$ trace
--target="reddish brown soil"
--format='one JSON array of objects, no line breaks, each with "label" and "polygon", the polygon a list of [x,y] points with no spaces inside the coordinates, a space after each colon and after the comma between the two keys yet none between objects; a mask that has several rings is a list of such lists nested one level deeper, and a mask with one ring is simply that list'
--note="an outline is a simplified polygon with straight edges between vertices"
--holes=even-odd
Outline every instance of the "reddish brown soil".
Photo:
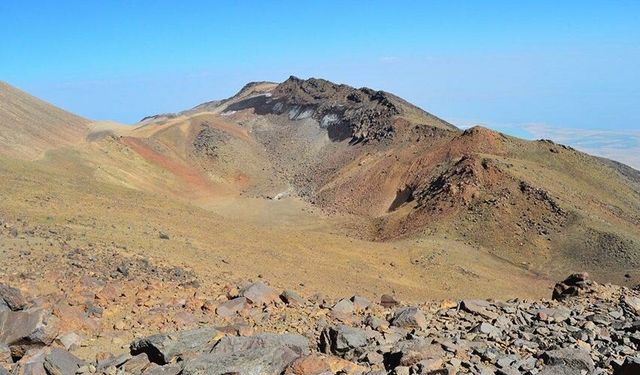
[{"label": "reddish brown soil", "polygon": [[123,137],[121,141],[146,160],[170,172],[177,177],[180,181],[185,183],[190,188],[192,193],[209,194],[212,192],[213,184],[200,173],[199,171],[192,167],[169,158],[155,151],[146,145],[143,139],[132,137]]}]

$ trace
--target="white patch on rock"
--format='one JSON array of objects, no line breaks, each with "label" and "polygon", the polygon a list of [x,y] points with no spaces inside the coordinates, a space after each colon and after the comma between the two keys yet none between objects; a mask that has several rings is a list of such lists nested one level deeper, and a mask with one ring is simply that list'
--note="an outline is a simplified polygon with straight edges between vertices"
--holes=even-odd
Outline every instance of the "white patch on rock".
[{"label": "white patch on rock", "polygon": [[337,114],[326,114],[321,120],[320,125],[322,128],[326,128],[331,125],[339,121]]}]

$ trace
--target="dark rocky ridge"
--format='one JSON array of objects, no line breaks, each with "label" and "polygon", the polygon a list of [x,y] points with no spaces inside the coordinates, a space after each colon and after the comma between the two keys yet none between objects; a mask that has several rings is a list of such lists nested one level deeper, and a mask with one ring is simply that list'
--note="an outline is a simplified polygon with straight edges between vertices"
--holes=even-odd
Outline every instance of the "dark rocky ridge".
[{"label": "dark rocky ridge", "polygon": [[342,141],[350,138],[350,143],[357,143],[392,138],[396,130],[395,123],[397,116],[404,114],[409,110],[420,112],[421,115],[434,118],[447,128],[456,129],[454,126],[434,117],[414,106],[391,94],[366,88],[357,89],[343,84],[335,84],[326,80],[312,78],[305,80],[292,76],[276,87],[272,92],[253,96],[231,104],[225,108],[225,112],[236,111],[251,108],[259,115],[288,115],[290,120],[297,120],[312,118],[319,122],[320,126],[327,129],[329,138],[334,141]]}]

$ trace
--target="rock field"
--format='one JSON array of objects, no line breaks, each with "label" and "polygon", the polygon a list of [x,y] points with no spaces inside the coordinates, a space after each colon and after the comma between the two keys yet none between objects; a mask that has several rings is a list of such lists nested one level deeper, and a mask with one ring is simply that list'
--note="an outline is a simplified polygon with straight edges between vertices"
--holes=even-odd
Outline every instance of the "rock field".
[{"label": "rock field", "polygon": [[[502,374],[623,374],[640,374],[640,290],[612,285],[602,285],[590,280],[587,274],[574,274],[555,286],[552,299],[495,301],[490,300],[430,301],[411,307],[386,294],[377,302],[354,296],[329,301],[320,295],[302,296],[291,290],[279,291],[260,281],[224,285],[219,292],[203,290],[187,271],[156,267],[144,261],[128,260],[116,266],[112,275],[101,280],[84,275],[78,280],[58,280],[60,292],[36,296],[24,295],[17,285],[0,284],[0,374],[295,374],[300,375],[323,374]],[[68,256],[81,265],[80,254],[72,252]]]}]

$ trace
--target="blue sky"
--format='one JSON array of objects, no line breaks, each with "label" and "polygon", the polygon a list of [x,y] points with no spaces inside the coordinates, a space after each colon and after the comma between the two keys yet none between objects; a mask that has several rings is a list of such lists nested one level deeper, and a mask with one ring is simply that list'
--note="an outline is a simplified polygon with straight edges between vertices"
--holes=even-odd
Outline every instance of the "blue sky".
[{"label": "blue sky", "polygon": [[388,90],[461,127],[480,123],[518,136],[555,138],[591,152],[618,159],[640,167],[640,1],[417,1],[413,2],[359,1],[296,2],[292,1],[24,1],[0,0],[0,79],[62,107],[93,119],[111,119],[130,124],[149,114],[186,109],[204,101],[230,96],[248,81],[263,80],[280,81],[293,74],[302,77],[315,76],[359,86]]}]

